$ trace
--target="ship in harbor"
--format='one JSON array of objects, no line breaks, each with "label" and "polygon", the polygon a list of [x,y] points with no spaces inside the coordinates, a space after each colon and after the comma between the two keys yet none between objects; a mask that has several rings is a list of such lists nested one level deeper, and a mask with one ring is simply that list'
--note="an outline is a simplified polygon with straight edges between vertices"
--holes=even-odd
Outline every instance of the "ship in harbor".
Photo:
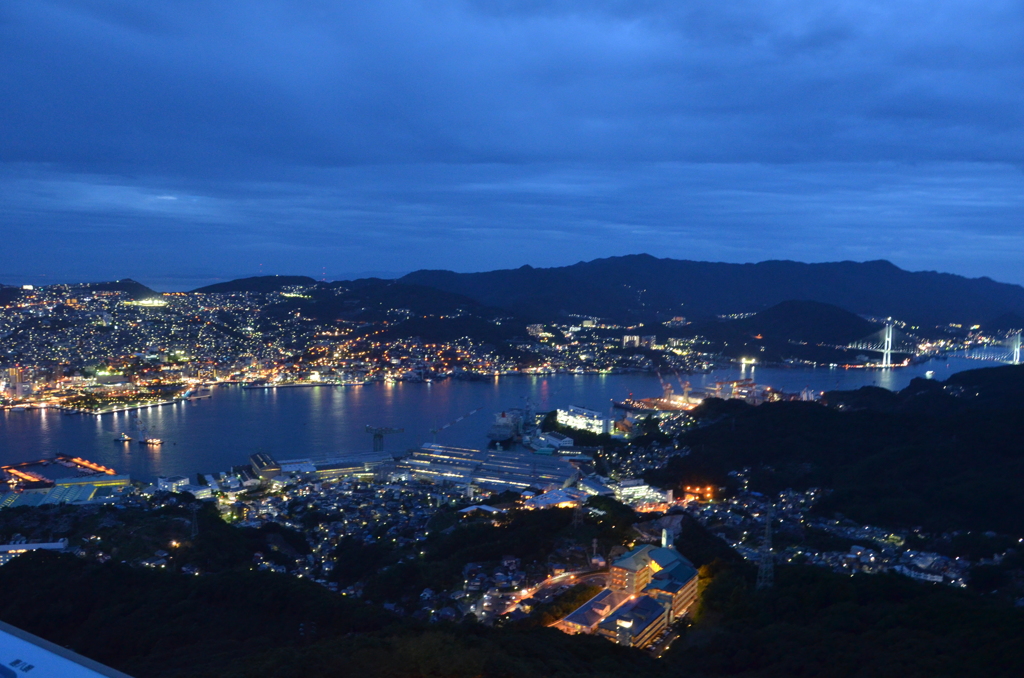
[{"label": "ship in harbor", "polygon": [[488,437],[492,444],[506,446],[512,443],[521,441],[524,433],[524,429],[527,425],[527,413],[524,409],[515,408],[495,414],[495,419],[488,433]]},{"label": "ship in harbor", "polygon": [[126,433],[122,432],[119,436],[115,438],[115,442],[129,442],[134,439]]},{"label": "ship in harbor", "polygon": [[183,394],[184,398],[189,401],[193,401],[210,398],[212,397],[212,390],[208,387],[204,386],[196,389],[190,389]]},{"label": "ship in harbor", "polygon": [[671,412],[691,410],[708,398],[743,400],[755,406],[767,402],[798,400],[816,400],[816,395],[808,388],[798,394],[782,392],[771,387],[755,383],[751,378],[737,380],[719,381],[701,391],[694,391],[688,381],[684,385],[684,394],[675,394],[670,384],[663,383],[663,396],[656,398],[635,399],[631,397],[619,402],[612,402],[615,408],[626,411],[654,411]]},{"label": "ship in harbor", "polygon": [[691,391],[690,382],[685,383],[683,396],[675,394],[671,385],[663,382],[663,395],[659,398],[647,398],[639,399],[630,397],[618,402],[612,402],[615,408],[626,412],[635,411],[660,411],[667,412],[684,411],[692,409],[702,402],[703,397],[691,397]]},{"label": "ship in harbor", "polygon": [[243,383],[242,386],[243,389],[254,389],[273,388],[274,386],[263,379],[259,379],[248,383]]},{"label": "ship in harbor", "polygon": [[146,446],[159,446],[163,444],[162,439],[150,436],[148,427],[144,424],[141,421],[136,414],[132,419],[133,429],[139,432],[138,444]]}]

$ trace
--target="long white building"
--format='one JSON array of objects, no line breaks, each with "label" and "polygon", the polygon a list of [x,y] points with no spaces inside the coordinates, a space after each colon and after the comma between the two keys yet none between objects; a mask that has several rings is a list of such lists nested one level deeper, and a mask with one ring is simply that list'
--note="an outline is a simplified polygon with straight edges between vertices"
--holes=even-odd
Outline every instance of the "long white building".
[{"label": "long white building", "polygon": [[561,458],[516,451],[477,450],[444,446],[436,444],[427,444],[398,463],[398,470],[412,477],[461,486],[475,485],[492,489],[521,489],[532,486],[541,488],[560,487],[575,481],[579,472],[571,463]]}]

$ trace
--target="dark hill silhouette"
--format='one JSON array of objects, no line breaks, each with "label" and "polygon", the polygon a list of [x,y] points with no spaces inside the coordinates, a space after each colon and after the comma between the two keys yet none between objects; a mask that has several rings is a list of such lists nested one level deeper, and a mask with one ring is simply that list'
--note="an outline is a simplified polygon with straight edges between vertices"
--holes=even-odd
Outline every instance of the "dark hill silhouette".
[{"label": "dark hill silhouette", "polygon": [[295,309],[300,309],[303,315],[327,322],[338,320],[359,320],[364,321],[399,320],[410,314],[414,316],[434,316],[485,315],[490,317],[502,315],[501,310],[485,308],[478,302],[466,296],[422,286],[377,279],[362,279],[354,281],[344,281],[318,285],[309,291],[310,299],[288,299],[275,306],[275,310],[285,312]]},{"label": "dark hill silhouette", "polygon": [[160,296],[160,294],[145,285],[129,278],[126,278],[115,281],[94,283],[88,283],[81,286],[94,291],[111,291],[128,293],[134,299],[142,299]]},{"label": "dark hill silhouette", "polygon": [[527,266],[518,269],[466,274],[433,270],[416,271],[400,279],[404,282],[425,285],[469,296],[486,305],[503,307],[527,319],[552,319],[565,314],[584,314],[626,321],[663,319],[678,315],[697,318],[729,313],[756,312],[787,300],[806,300],[832,304],[858,314],[895,317],[917,324],[980,323],[1005,313],[1024,313],[1024,287],[942,273],[905,271],[886,261],[805,264],[791,261],[768,261],[755,264],[735,264],[662,259],[644,254],[600,259],[559,268],[537,269]]},{"label": "dark hill silhouette", "polygon": [[982,324],[982,330],[988,332],[1001,332],[1024,329],[1024,315],[1013,313],[1006,313],[987,322]]},{"label": "dark hill silhouette", "polygon": [[22,290],[18,287],[0,284],[0,305],[6,305],[18,300],[21,296]]},{"label": "dark hill silhouette", "polygon": [[984,368],[955,373],[944,381],[915,378],[905,389],[894,393],[889,390],[867,387],[851,391],[833,391],[825,394],[824,402],[830,406],[846,411],[869,410],[881,412],[920,413],[936,416],[979,410],[991,411],[1018,407],[1024,399],[1024,365],[1007,365],[998,367]]},{"label": "dark hill silhouette", "polygon": [[775,340],[796,341],[845,345],[863,338],[879,330],[881,326],[864,319],[855,314],[833,305],[820,302],[789,300],[758,313],[752,317],[719,323],[733,332],[742,332],[748,335],[758,335]]},{"label": "dark hill silhouette", "polygon": [[790,300],[780,303],[751,317],[733,320],[696,323],[668,332],[676,336],[696,336],[720,344],[719,348],[724,354],[738,358],[748,357],[771,362],[793,359],[842,364],[856,362],[857,351],[851,352],[841,348],[877,332],[882,327],[836,306],[819,302]]},{"label": "dark hill silhouette", "polygon": [[308,286],[315,285],[317,281],[307,276],[258,276],[233,280],[206,286],[193,290],[198,293],[223,293],[246,292],[268,293],[278,291],[284,287],[293,286]]},{"label": "dark hill silhouette", "polygon": [[906,528],[923,525],[927,531],[975,530],[1024,535],[1024,489],[1018,481],[1024,471],[1024,412],[1020,405],[1024,390],[1024,366],[1007,366],[957,373],[944,382],[918,379],[897,394],[873,388],[824,394],[828,408],[817,403],[797,402],[769,403],[761,406],[737,405],[724,419],[717,410],[721,402],[707,401],[692,414],[700,419],[723,421],[688,432],[682,440],[693,452],[648,475],[650,479],[667,487],[696,483],[727,484],[729,470],[752,467],[751,488],[764,492],[821,487],[834,491],[815,509],[827,517],[838,511],[860,523]]},{"label": "dark hill silhouette", "polygon": [[395,339],[417,337],[425,343],[434,343],[453,342],[462,337],[470,337],[477,341],[497,345],[517,337],[526,336],[525,325],[521,323],[505,322],[499,325],[475,316],[463,316],[454,318],[424,317],[416,317],[391,325],[377,335],[382,339]]}]

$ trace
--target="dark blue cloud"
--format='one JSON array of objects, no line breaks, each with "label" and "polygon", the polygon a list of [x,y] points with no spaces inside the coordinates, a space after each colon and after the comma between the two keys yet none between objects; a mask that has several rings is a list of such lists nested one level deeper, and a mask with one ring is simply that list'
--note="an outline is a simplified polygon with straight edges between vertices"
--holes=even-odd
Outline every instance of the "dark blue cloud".
[{"label": "dark blue cloud", "polygon": [[23,254],[0,267],[0,276],[100,277],[129,275],[173,283],[253,271],[261,263],[275,271],[345,274],[369,270],[403,271],[423,266],[475,270],[524,264],[553,265],[625,252],[740,261],[785,257],[809,260],[886,257],[906,267],[939,269],[1024,282],[1011,253],[1019,252],[1024,158],[1024,5],[1009,1],[970,5],[952,0],[826,3],[797,1],[404,1],[377,3],[223,1],[37,1],[0,7],[0,236]]}]

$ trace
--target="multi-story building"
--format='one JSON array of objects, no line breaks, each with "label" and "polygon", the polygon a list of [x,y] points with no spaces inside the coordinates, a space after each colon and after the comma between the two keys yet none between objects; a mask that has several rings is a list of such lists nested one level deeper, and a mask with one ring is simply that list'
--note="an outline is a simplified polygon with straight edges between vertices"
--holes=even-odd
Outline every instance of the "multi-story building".
[{"label": "multi-story building", "polygon": [[672,490],[662,491],[652,487],[639,479],[622,480],[623,481],[612,487],[617,501],[634,507],[645,504],[658,504],[672,501]]},{"label": "multi-story building", "polygon": [[[689,561],[676,551],[666,532],[663,536],[663,546],[646,545],[629,552],[614,562],[610,570],[610,589],[638,597],[638,604],[625,605],[598,625],[598,632],[622,644],[640,647],[646,646],[669,624],[682,617],[697,598],[697,570]],[[651,601],[640,604],[640,600]]]},{"label": "multi-story building", "polygon": [[577,406],[571,406],[565,409],[559,408],[556,413],[556,421],[559,425],[599,434],[608,433],[610,422],[601,412]]},{"label": "multi-story building", "polygon": [[189,478],[182,476],[173,476],[169,477],[158,477],[156,485],[158,490],[175,493],[183,491],[183,488],[189,485]]},{"label": "multi-story building", "polygon": [[651,644],[669,625],[667,610],[657,601],[644,595],[624,604],[615,612],[596,625],[596,632],[618,644],[633,647],[644,648]]}]

